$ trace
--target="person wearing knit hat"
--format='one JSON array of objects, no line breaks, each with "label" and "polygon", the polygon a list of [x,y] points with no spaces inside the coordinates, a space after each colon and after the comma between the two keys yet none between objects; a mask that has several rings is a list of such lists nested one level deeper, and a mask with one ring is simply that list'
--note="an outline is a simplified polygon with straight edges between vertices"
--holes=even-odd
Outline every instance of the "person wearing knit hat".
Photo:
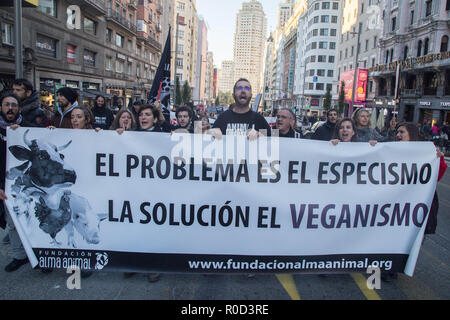
[{"label": "person wearing knit hat", "polygon": [[78,102],[77,101],[78,95],[76,91],[68,87],[63,87],[58,90],[56,99],[59,107],[51,120],[51,125],[57,128],[72,128],[71,121],[71,113],[74,108],[78,106]]}]

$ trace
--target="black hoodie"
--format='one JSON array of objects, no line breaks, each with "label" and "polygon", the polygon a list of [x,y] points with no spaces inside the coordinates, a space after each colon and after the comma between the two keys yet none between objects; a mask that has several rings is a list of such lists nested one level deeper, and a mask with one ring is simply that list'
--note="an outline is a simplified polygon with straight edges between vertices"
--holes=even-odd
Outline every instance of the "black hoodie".
[{"label": "black hoodie", "polygon": [[40,96],[39,91],[33,91],[31,95],[26,99],[20,103],[21,109],[21,113],[23,117],[23,121],[22,126],[27,127],[46,127],[46,117],[45,113],[41,107]]},{"label": "black hoodie", "polygon": [[93,125],[94,128],[100,128],[104,130],[108,130],[111,126],[113,121],[114,121],[114,116],[112,111],[108,108],[106,106],[102,107],[94,106],[91,110],[93,114],[94,118]]}]

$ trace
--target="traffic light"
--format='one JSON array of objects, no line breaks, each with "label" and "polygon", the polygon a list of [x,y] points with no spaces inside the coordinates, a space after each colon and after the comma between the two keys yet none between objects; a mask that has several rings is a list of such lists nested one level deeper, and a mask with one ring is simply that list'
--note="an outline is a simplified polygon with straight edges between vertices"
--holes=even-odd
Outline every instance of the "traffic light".
[{"label": "traffic light", "polygon": [[269,91],[269,89],[267,85],[265,88],[265,93],[268,93]]},{"label": "traffic light", "polygon": [[305,107],[308,109],[310,109],[310,98],[306,98],[305,103]]}]

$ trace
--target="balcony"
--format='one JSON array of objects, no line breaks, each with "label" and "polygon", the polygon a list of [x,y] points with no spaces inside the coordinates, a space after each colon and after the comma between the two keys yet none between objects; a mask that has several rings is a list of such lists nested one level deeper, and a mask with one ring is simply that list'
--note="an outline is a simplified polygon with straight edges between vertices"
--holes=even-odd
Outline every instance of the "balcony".
[{"label": "balcony", "polygon": [[67,0],[68,5],[72,4],[77,5],[82,8],[85,12],[87,12],[96,16],[103,15],[106,13],[105,0]]},{"label": "balcony", "polygon": [[111,8],[108,8],[108,11],[106,15],[106,19],[116,23],[115,24],[121,27],[125,30],[135,35],[137,31],[136,25],[135,25],[129,21],[124,17],[121,17],[119,12],[116,11]]},{"label": "balcony", "polygon": [[401,89],[400,93],[401,93],[402,98],[416,98],[422,96],[422,90],[420,89]]},{"label": "balcony", "polygon": [[155,28],[156,30],[156,32],[160,33],[162,31],[161,24],[156,24]]},{"label": "balcony", "polygon": [[159,51],[163,50],[162,49],[162,47],[160,43],[151,37],[149,35],[142,32],[138,34],[137,38],[145,41],[151,46],[155,49]]},{"label": "balcony", "polygon": [[127,4],[129,9],[132,10],[136,11],[137,9],[137,8],[136,4],[137,0],[129,0],[128,4]]}]

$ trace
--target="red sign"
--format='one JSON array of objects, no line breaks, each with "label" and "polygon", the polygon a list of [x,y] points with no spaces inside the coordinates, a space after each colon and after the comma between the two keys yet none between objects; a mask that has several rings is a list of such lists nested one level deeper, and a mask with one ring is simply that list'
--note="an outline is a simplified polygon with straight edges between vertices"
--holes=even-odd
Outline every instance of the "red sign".
[{"label": "red sign", "polygon": [[76,46],[71,45],[67,45],[67,61],[70,63],[75,63],[76,61]]},{"label": "red sign", "polygon": [[[355,102],[362,102],[366,100],[367,89],[368,73],[368,69],[360,69],[359,67],[357,74],[357,85],[355,97]],[[344,93],[345,91],[345,102],[352,102],[353,81],[355,76],[354,70],[349,70],[342,73],[340,77],[340,83],[344,82],[345,84]]]},{"label": "red sign", "polygon": [[358,102],[362,102],[366,100],[367,89],[368,75],[368,69],[358,69],[358,70],[357,91],[355,101]]}]

